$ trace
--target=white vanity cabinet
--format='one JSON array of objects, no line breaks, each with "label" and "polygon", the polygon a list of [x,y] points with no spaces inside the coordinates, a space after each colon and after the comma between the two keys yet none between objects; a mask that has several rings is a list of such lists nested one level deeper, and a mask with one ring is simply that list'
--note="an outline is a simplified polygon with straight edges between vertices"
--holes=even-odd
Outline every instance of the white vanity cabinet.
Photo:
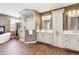
[{"label": "white vanity cabinet", "polygon": [[71,37],[70,39],[69,35],[63,34],[63,48],[70,48],[70,41]]},{"label": "white vanity cabinet", "polygon": [[62,35],[62,33],[57,32],[59,33],[55,32],[57,33],[53,34],[53,44],[52,42],[53,46],[54,46],[58,47],[63,48],[62,44],[63,42],[62,38],[63,40]]},{"label": "white vanity cabinet", "polygon": [[53,46],[60,47],[62,48],[62,38],[63,26],[63,16],[64,10],[63,9],[59,9],[59,10],[52,11],[52,21],[53,25],[52,23],[53,33]]},{"label": "white vanity cabinet", "polygon": [[70,41],[70,49],[74,50],[79,52],[79,36],[75,35],[72,35]]},{"label": "white vanity cabinet", "polygon": [[42,42],[49,44],[52,44],[52,38],[53,40],[52,35],[52,33],[46,32],[39,32],[41,31],[37,32],[37,41]]},{"label": "white vanity cabinet", "polygon": [[63,47],[69,49],[76,51],[78,51],[79,53],[79,35],[66,34],[63,34]]},{"label": "white vanity cabinet", "polygon": [[20,35],[20,39],[21,41],[25,41],[24,38],[25,40],[25,35],[24,37],[25,32],[23,30],[22,33]]}]

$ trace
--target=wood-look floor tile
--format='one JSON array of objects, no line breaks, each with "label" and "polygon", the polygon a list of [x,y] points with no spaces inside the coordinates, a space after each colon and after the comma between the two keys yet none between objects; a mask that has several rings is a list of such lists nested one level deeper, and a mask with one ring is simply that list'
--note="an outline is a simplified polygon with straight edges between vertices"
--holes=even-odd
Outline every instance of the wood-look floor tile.
[{"label": "wood-look floor tile", "polygon": [[15,39],[12,39],[7,42],[2,44],[0,44],[0,55],[79,55],[79,53],[72,51],[68,51],[70,50],[63,49],[46,44],[42,43],[37,42],[39,43],[35,43],[31,44],[33,43],[29,44],[25,44],[25,43]]}]

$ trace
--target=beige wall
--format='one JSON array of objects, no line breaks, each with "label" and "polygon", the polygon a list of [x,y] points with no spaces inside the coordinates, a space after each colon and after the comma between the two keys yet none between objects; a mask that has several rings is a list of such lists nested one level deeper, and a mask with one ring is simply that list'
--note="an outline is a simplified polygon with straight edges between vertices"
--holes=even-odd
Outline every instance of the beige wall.
[{"label": "beige wall", "polygon": [[36,29],[37,27],[38,25],[40,30],[41,28],[41,23],[40,12],[39,14],[36,10],[35,13],[35,19],[36,23],[35,21],[36,25]]},{"label": "beige wall", "polygon": [[10,20],[8,16],[4,15],[0,15],[0,26],[5,26],[5,32],[10,32]]}]

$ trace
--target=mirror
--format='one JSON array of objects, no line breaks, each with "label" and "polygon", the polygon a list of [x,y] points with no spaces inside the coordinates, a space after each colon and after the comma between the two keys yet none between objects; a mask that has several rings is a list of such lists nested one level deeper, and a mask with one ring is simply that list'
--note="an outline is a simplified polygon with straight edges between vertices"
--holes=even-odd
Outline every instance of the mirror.
[{"label": "mirror", "polygon": [[50,26],[51,22],[51,15],[46,15],[48,16],[43,16],[42,19],[42,29],[47,30],[48,30],[52,27]]},{"label": "mirror", "polygon": [[79,16],[78,16],[74,14],[73,16],[69,16],[68,19],[68,30],[79,30]]},{"label": "mirror", "polygon": [[49,20],[44,20],[43,23],[43,29],[49,29],[50,24],[49,26]]}]

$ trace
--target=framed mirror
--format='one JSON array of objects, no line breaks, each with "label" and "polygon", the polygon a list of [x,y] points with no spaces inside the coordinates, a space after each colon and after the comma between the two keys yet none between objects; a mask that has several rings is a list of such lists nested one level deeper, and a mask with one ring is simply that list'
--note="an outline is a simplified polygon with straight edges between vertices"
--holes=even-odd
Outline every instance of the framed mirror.
[{"label": "framed mirror", "polygon": [[74,14],[70,16],[68,16],[68,30],[79,30],[79,14],[77,13],[78,14]]},{"label": "framed mirror", "polygon": [[51,26],[50,27],[51,23],[51,15],[46,15],[48,16],[42,16],[42,29],[46,30],[50,30]]}]

